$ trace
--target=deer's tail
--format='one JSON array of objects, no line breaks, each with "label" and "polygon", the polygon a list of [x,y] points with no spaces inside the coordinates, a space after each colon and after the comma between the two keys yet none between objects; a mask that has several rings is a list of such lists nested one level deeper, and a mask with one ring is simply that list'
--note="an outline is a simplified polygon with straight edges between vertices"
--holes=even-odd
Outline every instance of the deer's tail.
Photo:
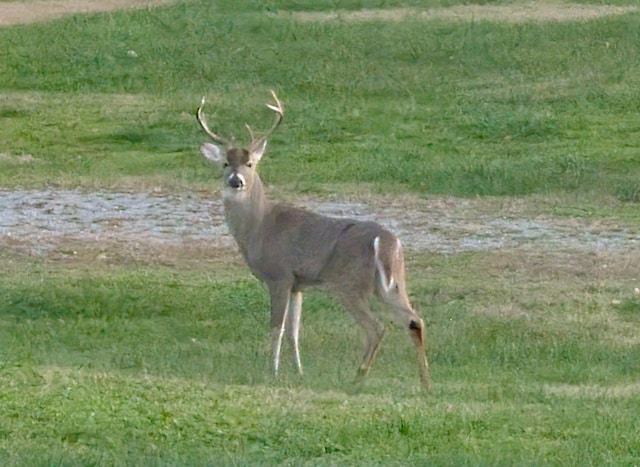
[{"label": "deer's tail", "polygon": [[376,267],[380,290],[382,291],[384,295],[388,295],[391,291],[396,290],[398,285],[398,278],[394,277],[394,271],[393,262],[395,258],[401,257],[401,247],[399,239],[392,237],[394,243],[387,248],[381,251],[381,236],[376,236],[373,243],[374,251],[374,260]]}]

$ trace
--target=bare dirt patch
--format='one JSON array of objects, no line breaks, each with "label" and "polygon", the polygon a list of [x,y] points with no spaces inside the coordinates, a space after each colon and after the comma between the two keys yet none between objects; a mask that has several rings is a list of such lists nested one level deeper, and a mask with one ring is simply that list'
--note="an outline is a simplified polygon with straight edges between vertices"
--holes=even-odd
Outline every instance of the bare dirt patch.
[{"label": "bare dirt patch", "polygon": [[[191,194],[169,195],[138,193],[84,193],[77,191],[54,190],[48,191],[0,191],[0,245],[31,255],[46,257],[66,244],[102,244],[141,245],[146,248],[180,250],[189,247],[198,256],[204,247],[218,251],[235,251],[235,244],[226,227],[220,200]],[[467,251],[539,251],[554,252],[559,255],[581,253],[617,254],[623,257],[640,250],[640,236],[637,229],[610,221],[542,215],[527,216],[517,204],[504,204],[497,210],[489,209],[484,200],[448,198],[413,199],[409,202],[402,198],[371,198],[364,200],[321,200],[308,197],[297,200],[298,204],[325,215],[377,221],[398,234],[409,251],[454,254]]]},{"label": "bare dirt patch", "polygon": [[[312,22],[321,21],[402,21],[408,19],[462,21],[494,21],[518,23],[537,21],[582,21],[607,16],[621,15],[640,11],[640,6],[588,5],[558,1],[543,1],[513,4],[489,5],[468,4],[444,8],[423,9],[409,8],[367,9],[354,11],[338,10],[330,12],[280,11],[275,16],[292,18],[298,21]],[[176,0],[38,0],[23,2],[0,2],[0,27],[52,20],[68,15],[103,12],[129,8],[148,8],[171,3]]]},{"label": "bare dirt patch", "polygon": [[370,9],[353,11],[341,10],[330,12],[278,12],[282,16],[287,16],[299,21],[307,22],[340,21],[356,22],[369,21],[401,21],[409,19],[416,20],[440,20],[468,22],[473,21],[492,21],[516,23],[533,22],[550,22],[583,21],[606,16],[621,15],[640,11],[640,6],[588,5],[564,2],[548,2],[547,1],[512,4],[490,5],[469,4],[442,8],[425,9],[411,8]]},{"label": "bare dirt patch", "polygon": [[0,2],[0,27],[46,21],[74,14],[96,13],[129,8],[145,8],[172,3],[173,0],[102,0],[98,1],[92,0],[43,0],[39,1],[19,2]]}]

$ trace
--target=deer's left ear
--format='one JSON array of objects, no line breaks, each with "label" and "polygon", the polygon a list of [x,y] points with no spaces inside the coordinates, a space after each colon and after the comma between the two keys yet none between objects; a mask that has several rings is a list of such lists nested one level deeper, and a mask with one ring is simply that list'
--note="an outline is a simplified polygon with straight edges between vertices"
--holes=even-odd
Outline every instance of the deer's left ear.
[{"label": "deer's left ear", "polygon": [[259,141],[254,145],[250,148],[251,155],[255,162],[259,162],[262,157],[263,156],[267,146],[267,140],[265,139],[260,141]]},{"label": "deer's left ear", "polygon": [[214,163],[218,165],[222,165],[225,157],[223,151],[217,146],[211,143],[204,143],[200,149],[202,155],[209,161]]}]

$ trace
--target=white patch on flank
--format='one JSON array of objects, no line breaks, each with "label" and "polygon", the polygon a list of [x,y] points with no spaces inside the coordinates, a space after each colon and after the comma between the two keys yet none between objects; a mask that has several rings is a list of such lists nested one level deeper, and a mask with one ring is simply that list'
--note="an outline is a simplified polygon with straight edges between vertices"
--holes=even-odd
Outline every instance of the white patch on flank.
[{"label": "white patch on flank", "polygon": [[395,281],[393,277],[387,278],[384,266],[379,256],[379,246],[380,238],[378,235],[374,240],[373,244],[374,248],[374,259],[376,266],[379,275],[382,288],[387,295],[395,285]]}]

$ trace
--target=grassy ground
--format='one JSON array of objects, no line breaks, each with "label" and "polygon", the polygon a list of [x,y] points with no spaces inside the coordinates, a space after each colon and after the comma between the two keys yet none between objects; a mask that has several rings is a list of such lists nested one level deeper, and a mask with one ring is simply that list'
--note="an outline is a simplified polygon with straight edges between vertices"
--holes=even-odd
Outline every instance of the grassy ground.
[{"label": "grassy ground", "polygon": [[303,335],[304,378],[295,377],[291,365],[285,365],[283,381],[274,382],[269,375],[267,305],[265,291],[234,262],[220,275],[224,262],[214,258],[160,265],[150,261],[98,267],[79,260],[72,264],[3,258],[12,267],[2,275],[0,378],[4,394],[0,417],[0,454],[5,464],[189,464],[198,463],[371,464],[512,464],[535,463],[571,465],[634,464],[638,459],[638,406],[640,359],[637,328],[640,298],[629,289],[638,278],[638,258],[625,264],[609,258],[556,258],[534,253],[468,254],[449,256],[410,254],[412,294],[428,321],[430,358],[436,387],[428,399],[420,393],[410,341],[397,329],[390,331],[367,385],[358,389],[350,384],[358,358],[357,333],[348,317],[323,296],[312,294],[307,301]]},{"label": "grassy ground", "polygon": [[[351,382],[359,358],[358,331],[327,296],[311,293],[306,300],[302,340],[306,375],[299,379],[288,364],[280,381],[270,378],[267,294],[232,253],[177,250],[169,260],[148,249],[132,258],[122,246],[94,243],[68,246],[79,254],[30,254],[4,237],[0,254],[0,462],[4,465],[160,465],[172,464],[393,465],[634,465],[640,463],[640,334],[639,256],[631,244],[628,251],[518,249],[443,255],[408,250],[411,296],[427,321],[434,390],[427,399],[421,395],[410,341],[397,329],[390,330],[368,382],[357,389]],[[525,204],[531,216],[544,213],[638,227],[640,180],[638,99],[640,14],[609,16],[585,22],[426,21],[299,21],[281,13],[285,9],[328,11],[335,2],[189,2],[158,9],[72,17],[50,23],[0,28],[0,185],[3,189],[57,187],[87,190],[200,191],[209,196],[217,186],[217,174],[196,155],[203,137],[192,114],[202,94],[208,94],[209,122],[223,133],[241,135],[243,122],[267,126],[268,89],[276,88],[288,113],[261,167],[265,180],[290,193],[400,195],[412,197],[498,195]],[[415,6],[423,2],[353,2],[347,8]],[[436,7],[466,2],[440,1]]]},{"label": "grassy ground", "polygon": [[194,155],[201,135],[191,115],[202,94],[209,94],[209,116],[222,133],[242,135],[245,120],[258,127],[268,117],[262,105],[271,87],[277,89],[287,108],[287,123],[273,140],[271,156],[262,168],[270,183],[290,183],[293,172],[300,189],[320,190],[319,183],[349,184],[355,180],[371,183],[375,189],[463,195],[517,195],[579,190],[637,200],[640,175],[636,156],[640,123],[636,109],[640,77],[637,59],[640,29],[638,14],[605,17],[589,22],[535,23],[419,21],[300,22],[281,15],[275,16],[253,4],[192,2],[167,8],[66,19],[50,24],[5,28],[0,33],[5,48],[0,73],[3,153],[11,156],[32,155],[28,170],[5,155],[0,180],[2,186],[40,186],[49,182],[66,186],[126,188],[155,176],[160,187],[181,188],[209,182],[210,173]]}]

